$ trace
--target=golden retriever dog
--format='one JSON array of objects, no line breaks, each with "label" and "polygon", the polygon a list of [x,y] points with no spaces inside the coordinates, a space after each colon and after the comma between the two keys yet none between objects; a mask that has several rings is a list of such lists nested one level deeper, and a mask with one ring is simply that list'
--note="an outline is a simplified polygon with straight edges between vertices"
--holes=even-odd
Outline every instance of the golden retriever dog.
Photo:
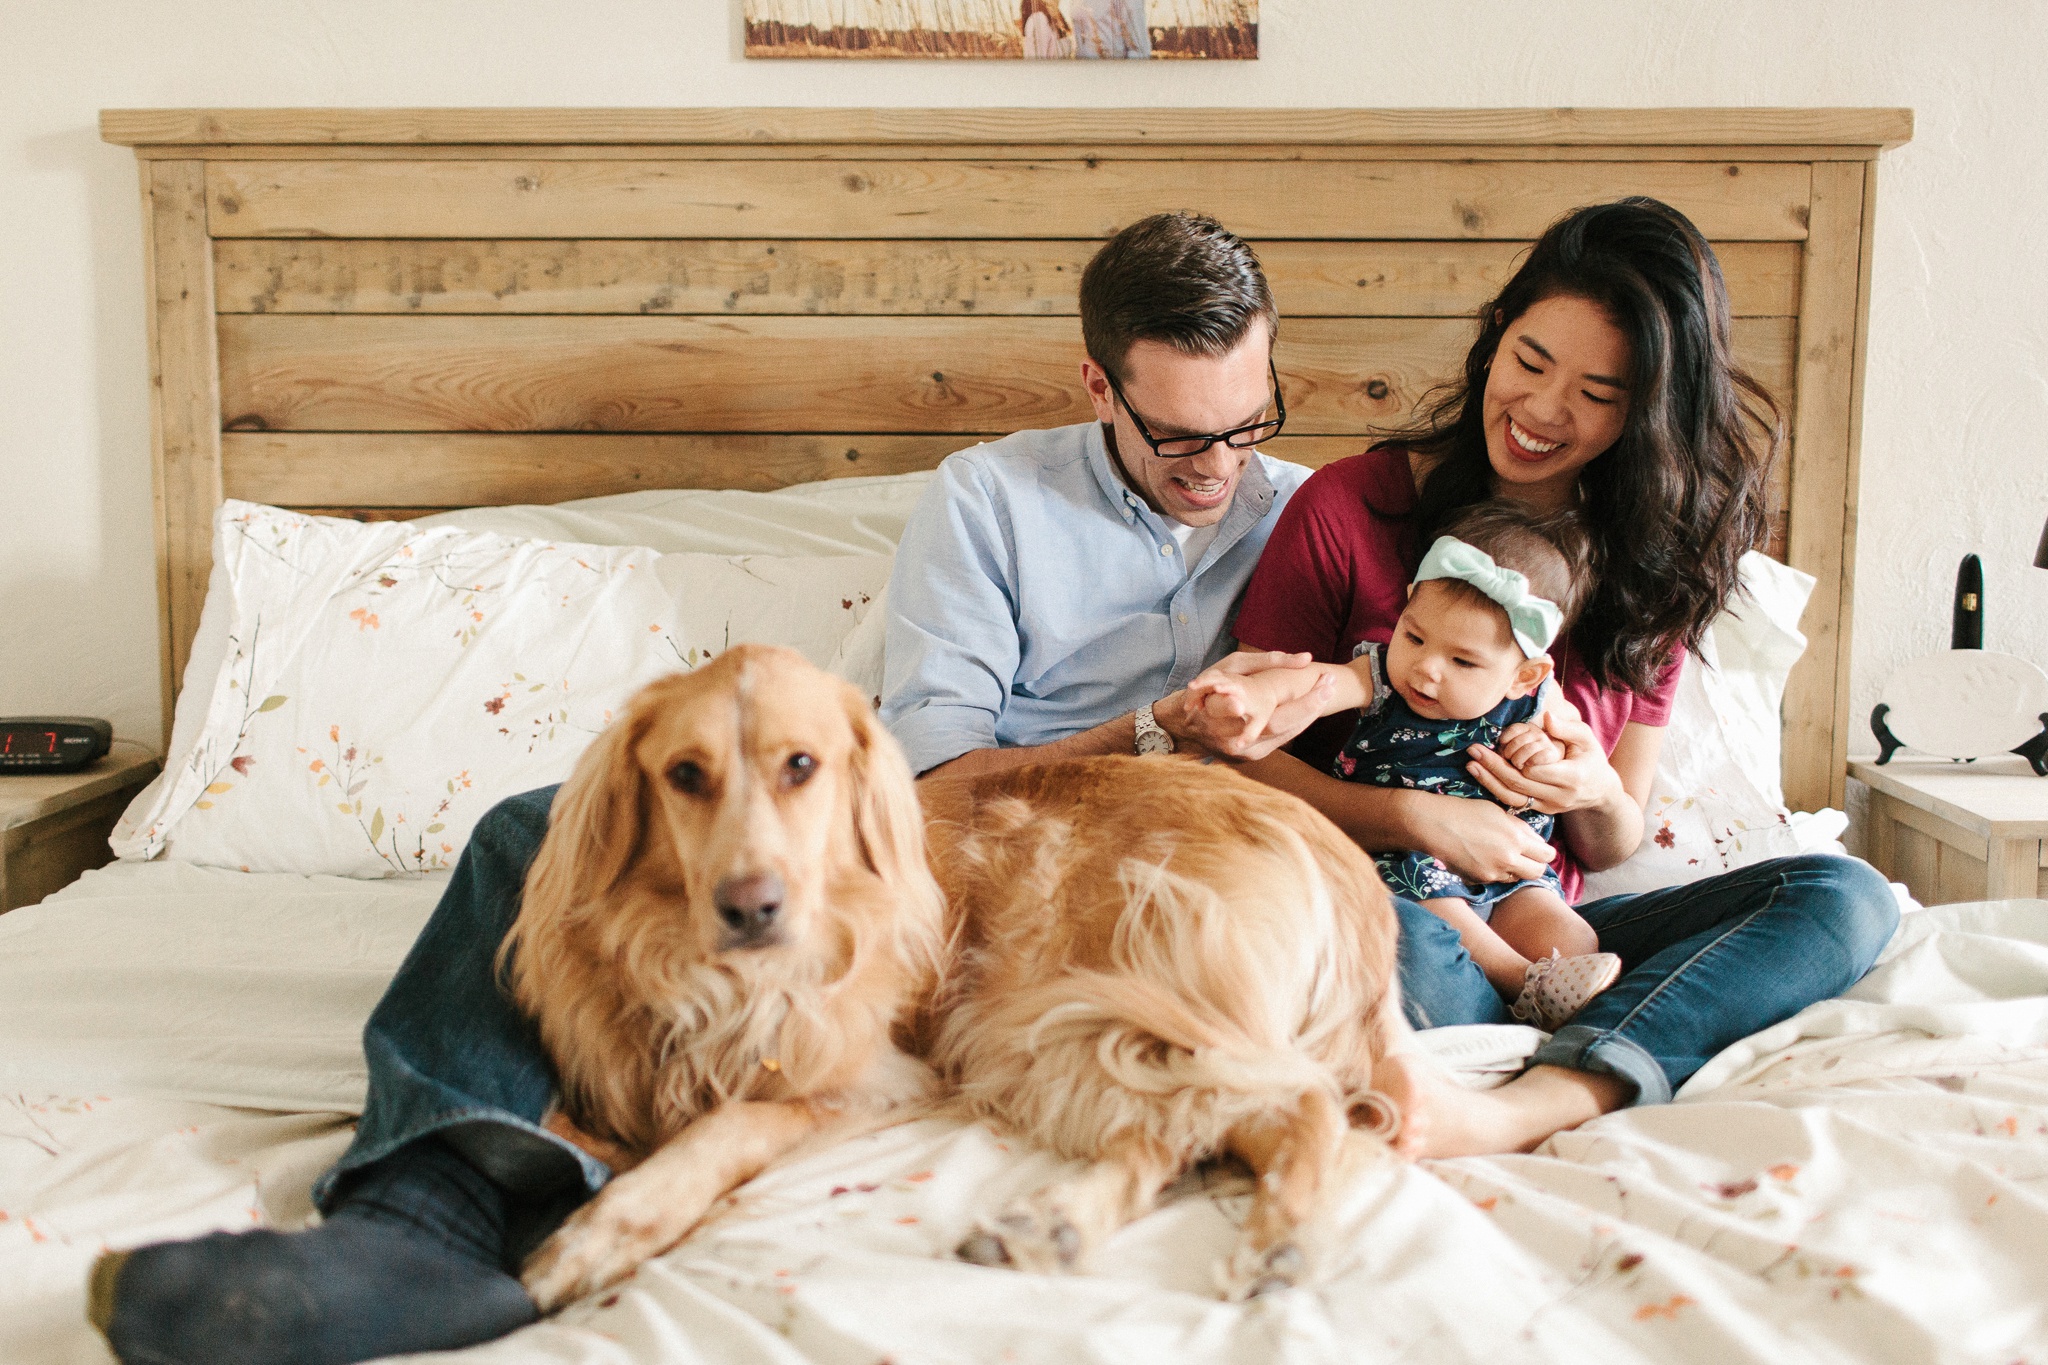
[{"label": "golden retriever dog", "polygon": [[1117,1229],[1151,1208],[1159,1192],[1196,1160],[1229,1152],[1257,1176],[1254,1202],[1220,1286],[1236,1298],[1298,1282],[1313,1270],[1296,1234],[1332,1189],[1351,1119],[1384,1136],[1398,1126],[1398,1111],[1373,1088],[1375,1064],[1409,1037],[1397,994],[1395,913],[1369,857],[1307,804],[1220,767],[1156,758],[1112,757],[1055,762],[968,781],[923,782],[930,856],[954,916],[954,956],[926,1024],[924,1050],[976,1113],[1086,1167],[987,1220],[958,1250],[965,1259],[1038,1271],[1076,1271]]},{"label": "golden retriever dog", "polygon": [[614,1281],[681,1240],[719,1198],[801,1143],[903,1112],[944,1079],[971,1111],[1087,1167],[985,1222],[957,1249],[967,1260],[1071,1272],[1195,1160],[1237,1154],[1259,1178],[1252,1209],[1222,1287],[1239,1296],[1299,1281],[1310,1269],[1296,1234],[1332,1187],[1350,1120],[1390,1112],[1373,1093],[1374,1065],[1407,1034],[1396,991],[1394,914],[1369,858],[1306,804],[1219,767],[1163,759],[1097,758],[1034,766],[982,779],[913,782],[905,760],[858,692],[785,650],[740,646],[694,672],[650,685],[592,747],[562,789],[500,960],[560,1073],[561,1111],[549,1125],[622,1171],[531,1256],[522,1279],[544,1312]]},{"label": "golden retriever dog", "polygon": [[521,1278],[544,1312],[612,1282],[681,1240],[721,1196],[820,1131],[929,1096],[932,1072],[897,1045],[903,1025],[929,993],[942,956],[941,896],[926,866],[918,802],[907,763],[860,693],[786,650],[740,645],[697,670],[645,687],[583,757],[560,792],[500,961],[559,1072],[561,1113],[549,1126],[623,1170],[532,1254]]}]

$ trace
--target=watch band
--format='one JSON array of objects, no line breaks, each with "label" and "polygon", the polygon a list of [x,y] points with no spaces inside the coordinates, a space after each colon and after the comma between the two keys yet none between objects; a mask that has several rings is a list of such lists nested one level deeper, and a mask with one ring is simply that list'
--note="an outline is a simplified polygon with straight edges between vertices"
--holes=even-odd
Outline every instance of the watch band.
[{"label": "watch band", "polygon": [[1154,704],[1147,704],[1135,712],[1135,752],[1140,755],[1172,754],[1175,750],[1173,739],[1157,722],[1154,712]]}]

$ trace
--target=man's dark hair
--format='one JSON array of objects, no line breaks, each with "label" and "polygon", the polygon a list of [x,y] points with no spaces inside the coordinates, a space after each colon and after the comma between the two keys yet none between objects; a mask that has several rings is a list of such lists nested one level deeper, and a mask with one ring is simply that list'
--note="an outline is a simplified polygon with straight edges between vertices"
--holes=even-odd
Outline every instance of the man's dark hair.
[{"label": "man's dark hair", "polygon": [[[1520,504],[1505,499],[1467,505],[1455,511],[1438,533],[1454,537],[1489,555],[1499,566],[1517,571],[1528,580],[1530,591],[1555,603],[1562,615],[1561,633],[1570,629],[1591,594],[1595,579],[1594,546],[1583,519],[1575,512],[1537,513]],[[1446,580],[1447,584],[1490,604],[1483,593],[1459,580]]]},{"label": "man's dark hair", "polygon": [[1192,212],[1160,213],[1126,226],[1098,251],[1082,272],[1079,303],[1084,341],[1090,357],[1120,382],[1131,345],[1141,340],[1162,342],[1185,354],[1218,358],[1236,347],[1261,317],[1267,322],[1269,338],[1277,331],[1278,314],[1265,275],[1251,247],[1212,218]]}]

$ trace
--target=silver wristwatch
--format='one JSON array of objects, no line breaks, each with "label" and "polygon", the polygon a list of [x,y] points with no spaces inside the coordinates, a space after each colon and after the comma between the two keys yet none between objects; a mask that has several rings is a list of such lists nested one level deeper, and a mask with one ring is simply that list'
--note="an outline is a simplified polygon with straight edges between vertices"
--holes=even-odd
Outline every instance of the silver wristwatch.
[{"label": "silver wristwatch", "polygon": [[1175,748],[1172,737],[1158,724],[1154,712],[1154,704],[1147,704],[1135,712],[1135,752],[1141,756],[1173,753]]}]

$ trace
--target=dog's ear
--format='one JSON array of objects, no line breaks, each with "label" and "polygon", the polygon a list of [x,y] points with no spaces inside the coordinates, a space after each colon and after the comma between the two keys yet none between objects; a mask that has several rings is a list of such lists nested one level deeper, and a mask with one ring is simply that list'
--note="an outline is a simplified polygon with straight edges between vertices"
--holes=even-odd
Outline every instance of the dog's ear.
[{"label": "dog's ear", "polygon": [[926,861],[923,815],[911,769],[898,744],[876,717],[867,699],[850,686],[842,689],[843,702],[854,739],[850,793],[854,829],[866,864],[889,886],[919,934],[938,934],[943,911],[940,893]]},{"label": "dog's ear", "polygon": [[643,843],[648,812],[648,781],[632,752],[649,727],[653,714],[650,708],[633,706],[586,750],[554,801],[547,835],[526,880],[525,899],[540,913],[560,913],[607,895],[624,875]]}]

